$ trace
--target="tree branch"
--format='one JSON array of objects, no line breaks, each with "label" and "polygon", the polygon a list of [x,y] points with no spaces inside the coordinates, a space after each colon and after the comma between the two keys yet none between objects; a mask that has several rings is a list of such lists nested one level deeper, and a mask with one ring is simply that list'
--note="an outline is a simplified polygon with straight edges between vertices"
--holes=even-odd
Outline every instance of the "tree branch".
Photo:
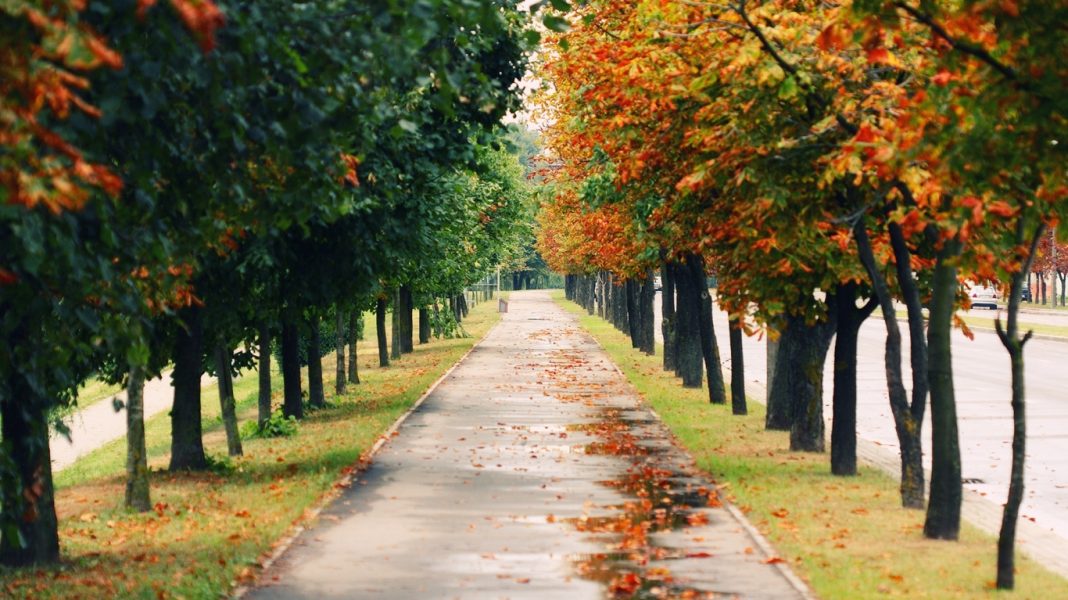
[{"label": "tree branch", "polygon": [[1032,86],[1027,82],[1023,81],[1015,69],[999,61],[983,48],[975,44],[957,39],[952,36],[928,14],[902,0],[896,0],[894,5],[907,13],[921,23],[925,25],[937,36],[948,42],[954,49],[974,57],[985,63],[1021,89],[1032,91]]}]

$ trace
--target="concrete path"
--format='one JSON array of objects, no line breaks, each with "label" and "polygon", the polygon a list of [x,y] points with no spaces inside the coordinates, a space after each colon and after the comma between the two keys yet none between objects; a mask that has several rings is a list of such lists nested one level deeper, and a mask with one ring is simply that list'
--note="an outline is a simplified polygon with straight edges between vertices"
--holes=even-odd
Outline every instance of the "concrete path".
[{"label": "concrete path", "polygon": [[[1068,403],[1062,390],[1068,389],[1068,370],[1063,368],[1065,343],[1034,338],[1025,349],[1026,368],[1028,440],[1025,479],[1026,491],[1018,527],[1018,547],[1049,568],[1068,578],[1068,461]],[[952,341],[953,361],[965,493],[963,511],[964,518],[985,531],[998,534],[1010,474],[1012,421],[1009,358],[994,333],[976,330],[974,341],[955,330]],[[900,474],[900,453],[889,405],[884,364],[885,325],[877,313],[861,326],[858,347],[858,456],[896,477]],[[744,356],[748,395],[761,401],[766,397],[766,341],[745,337]],[[728,382],[730,369],[727,318],[723,311],[714,310],[716,334]],[[831,403],[833,388],[833,346],[824,369],[824,398],[828,437],[831,429]],[[925,467],[930,470],[931,426],[928,409],[924,425]],[[902,321],[904,374],[908,388],[910,379],[907,325]],[[972,310],[971,315],[997,314],[987,310]],[[660,298],[657,294],[655,315],[659,324]],[[1047,320],[1061,319],[1061,315],[1051,314]],[[662,341],[660,327],[656,329],[657,341]]]},{"label": "concrete path", "polygon": [[[125,409],[115,411],[112,398],[117,398],[125,402],[126,394],[122,392],[113,397],[102,400],[83,410],[77,411],[64,419],[70,430],[70,440],[56,432],[50,435],[50,450],[54,474],[68,467],[80,458],[102,446],[125,435],[127,430]],[[173,389],[169,372],[160,377],[146,382],[144,393],[144,417],[146,421],[153,416],[170,408],[173,400]],[[206,375],[202,379],[202,387],[213,384],[214,379]],[[203,395],[202,402],[210,401],[210,396]]]},{"label": "concrete path", "polygon": [[648,597],[709,596],[713,593],[744,598],[791,599],[808,597],[795,575],[772,557],[766,543],[734,508],[721,506],[714,485],[696,472],[689,457],[671,443],[660,421],[643,405],[604,352],[544,291],[512,293],[509,313],[407,419],[352,486],[320,514],[316,525],[302,533],[248,594],[259,600],[285,598],[604,598],[616,592],[644,590]]}]

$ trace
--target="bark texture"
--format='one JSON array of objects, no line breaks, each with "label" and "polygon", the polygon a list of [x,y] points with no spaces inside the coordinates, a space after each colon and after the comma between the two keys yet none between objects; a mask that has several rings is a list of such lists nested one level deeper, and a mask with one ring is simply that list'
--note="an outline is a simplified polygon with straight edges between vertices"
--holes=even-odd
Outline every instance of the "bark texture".
[{"label": "bark texture", "polygon": [[[998,542],[996,585],[998,589],[1014,589],[1015,539],[1020,506],[1025,492],[1024,474],[1026,455],[1026,436],[1024,347],[1032,335],[1031,330],[1021,338],[1019,334],[1018,317],[1021,292],[1025,273],[1029,272],[1045,227],[1040,223],[1032,237],[1029,255],[1020,271],[1013,275],[1008,305],[1008,325],[1003,328],[1000,315],[995,322],[998,337],[1010,355],[1012,390],[1011,404],[1013,412],[1012,460],[1007,500],[1003,513]],[[1017,244],[1024,242],[1024,221],[1020,216],[1017,227]]]},{"label": "bark texture", "polygon": [[215,360],[217,380],[217,386],[219,394],[221,414],[227,438],[229,456],[239,456],[243,454],[237,419],[231,369],[231,354],[229,349],[222,345],[216,345]]},{"label": "bark texture", "polygon": [[125,501],[125,507],[141,512],[151,510],[149,476],[145,438],[143,391],[144,391],[144,368],[138,365],[131,365],[127,387],[126,413],[127,419],[127,447]]},{"label": "bark texture", "polygon": [[831,438],[831,470],[834,475],[849,476],[857,475],[856,436],[857,404],[857,356],[859,328],[875,307],[875,302],[871,301],[861,307],[856,306],[857,282],[850,281],[837,287],[837,326],[835,342],[833,374],[834,379],[832,405],[833,416]]},{"label": "bark texture", "polygon": [[335,348],[336,358],[335,381],[335,394],[339,396],[346,392],[347,377],[346,368],[346,328],[348,320],[345,313],[339,307],[336,309],[335,324]]},{"label": "bark texture", "polygon": [[956,258],[960,255],[963,246],[957,239],[945,240],[938,252],[933,281],[928,326],[928,379],[930,387],[930,396],[932,431],[932,464],[930,494],[924,527],[924,535],[929,538],[955,540],[959,537],[962,495],[961,466],[958,426],[952,372],[951,343],[952,319],[957,288]]},{"label": "bark texture", "polygon": [[921,428],[927,393],[927,350],[918,292],[912,277],[908,250],[899,231],[890,230],[898,268],[898,276],[902,293],[909,311],[909,323],[913,380],[913,399],[910,407],[903,380],[901,335],[893,300],[886,279],[877,266],[864,223],[859,221],[853,229],[859,255],[872,283],[887,332],[884,360],[890,406],[901,451],[900,495],[903,507],[922,509],[925,503],[925,476],[922,463]]},{"label": "bark texture", "polygon": [[203,328],[201,308],[191,306],[180,313],[185,327],[180,329],[176,341],[173,373],[174,399],[171,413],[172,435],[170,469],[205,469],[208,465],[202,442],[201,405],[201,385],[203,346]]},{"label": "bark texture", "polygon": [[654,306],[655,297],[654,286],[654,275],[652,270],[647,270],[641,283],[638,298],[639,328],[639,350],[650,356],[655,354],[655,329]]},{"label": "bark texture", "polygon": [[301,373],[299,358],[299,332],[296,323],[290,318],[284,318],[282,328],[282,345],[281,349],[283,384],[283,414],[287,417],[303,418],[303,407]]},{"label": "bark texture", "polygon": [[725,384],[722,372],[722,363],[713,325],[711,297],[709,292],[703,258],[699,255],[691,254],[686,258],[686,267],[691,280],[691,293],[695,294],[698,313],[699,338],[708,381],[709,401],[713,404],[726,404]]},{"label": "bark texture", "polygon": [[661,268],[662,289],[661,293],[662,311],[662,333],[664,345],[663,367],[665,371],[677,371],[676,323],[674,269],[670,263],[664,263]]},{"label": "bark texture", "polygon": [[732,316],[729,320],[729,338],[731,358],[731,397],[732,415],[747,415],[747,402],[745,394],[745,374],[742,324],[739,318]]},{"label": "bark texture", "polygon": [[259,330],[258,353],[258,410],[257,421],[261,430],[270,417],[272,407],[271,392],[271,335],[270,326],[265,322],[260,325]]},{"label": "bark texture", "polygon": [[48,423],[44,405],[22,378],[14,378],[10,383],[11,398],[0,396],[0,415],[2,422],[2,440],[17,471],[19,495],[5,495],[0,498],[0,506],[7,515],[18,515],[15,526],[24,543],[20,545],[18,539],[8,535],[0,536],[0,565],[21,566],[56,562],[59,558],[59,546],[54,499],[54,492],[48,438]]},{"label": "bark texture", "polygon": [[693,289],[692,280],[686,273],[684,264],[676,264],[674,269],[677,295],[676,302],[676,373],[682,378],[684,387],[700,389],[703,379],[702,367],[704,358],[701,345],[700,322],[700,308],[697,301],[698,293]]},{"label": "bark texture", "polygon": [[359,326],[362,322],[363,314],[358,310],[354,310],[349,313],[349,318],[348,341],[349,345],[348,354],[348,383],[359,384],[360,382],[358,370],[357,342],[360,337],[361,329]]},{"label": "bark texture", "polygon": [[386,322],[387,302],[385,298],[378,298],[376,305],[376,329],[380,367],[389,367],[389,355],[386,330]]},{"label": "bark texture", "polygon": [[430,313],[427,307],[419,307],[419,344],[424,344],[429,343],[431,334]]},{"label": "bark texture", "polygon": [[318,317],[313,317],[309,323],[310,333],[308,339],[308,349],[309,403],[312,407],[322,408],[326,405],[322,366],[321,336]]},{"label": "bark texture", "polygon": [[[395,360],[401,358],[402,354],[402,344],[401,340],[403,327],[402,324],[401,313],[402,313],[400,292],[399,289],[392,293],[391,332],[390,359]],[[453,299],[452,304],[456,305]]]}]

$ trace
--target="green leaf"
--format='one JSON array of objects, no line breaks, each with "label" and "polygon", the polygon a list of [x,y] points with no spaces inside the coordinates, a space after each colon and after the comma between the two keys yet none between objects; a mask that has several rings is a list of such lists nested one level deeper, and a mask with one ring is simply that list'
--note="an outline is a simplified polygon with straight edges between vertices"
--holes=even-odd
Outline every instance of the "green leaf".
[{"label": "green leaf", "polygon": [[799,92],[797,82],[793,76],[790,76],[785,78],[779,86],[778,97],[781,99],[790,99],[796,97]]},{"label": "green leaf", "polygon": [[543,23],[549,30],[559,32],[565,32],[569,30],[570,26],[566,19],[555,15],[546,15],[543,19]]}]

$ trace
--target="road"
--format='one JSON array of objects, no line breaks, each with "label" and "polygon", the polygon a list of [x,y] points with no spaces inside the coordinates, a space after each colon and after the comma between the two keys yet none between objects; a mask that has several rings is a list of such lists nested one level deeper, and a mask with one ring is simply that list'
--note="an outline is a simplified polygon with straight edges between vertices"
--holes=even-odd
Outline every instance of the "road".
[{"label": "road", "polygon": [[[1033,338],[1025,348],[1028,441],[1025,477],[1026,492],[1021,511],[1021,548],[1033,547],[1033,555],[1044,559],[1048,549],[1053,555],[1042,561],[1068,576],[1068,558],[1062,550],[1068,546],[1068,397],[1068,369],[1064,368],[1068,342]],[[996,532],[1008,487],[1011,459],[1012,413],[1010,403],[1010,376],[1008,355],[993,332],[977,331],[972,341],[958,331],[953,336],[953,363],[962,458],[962,477],[967,483],[965,514],[981,528]],[[888,402],[884,364],[885,325],[876,313],[860,328],[858,364],[858,436],[881,465],[895,474],[899,449]],[[752,397],[764,399],[766,378],[766,341],[746,337],[744,345],[747,391]],[[714,324],[728,383],[730,360],[726,313],[716,310]],[[828,436],[831,428],[833,345],[824,373],[824,394]],[[1068,317],[1048,313],[1022,315],[1022,320],[1052,324],[1068,324]],[[902,321],[905,380],[909,381],[907,329]],[[656,340],[662,341],[660,329],[660,293],[656,297]],[[930,450],[930,415],[925,420],[925,450]],[[974,316],[988,316],[994,311],[976,310]],[[930,469],[930,455],[925,454],[925,465]]]}]

